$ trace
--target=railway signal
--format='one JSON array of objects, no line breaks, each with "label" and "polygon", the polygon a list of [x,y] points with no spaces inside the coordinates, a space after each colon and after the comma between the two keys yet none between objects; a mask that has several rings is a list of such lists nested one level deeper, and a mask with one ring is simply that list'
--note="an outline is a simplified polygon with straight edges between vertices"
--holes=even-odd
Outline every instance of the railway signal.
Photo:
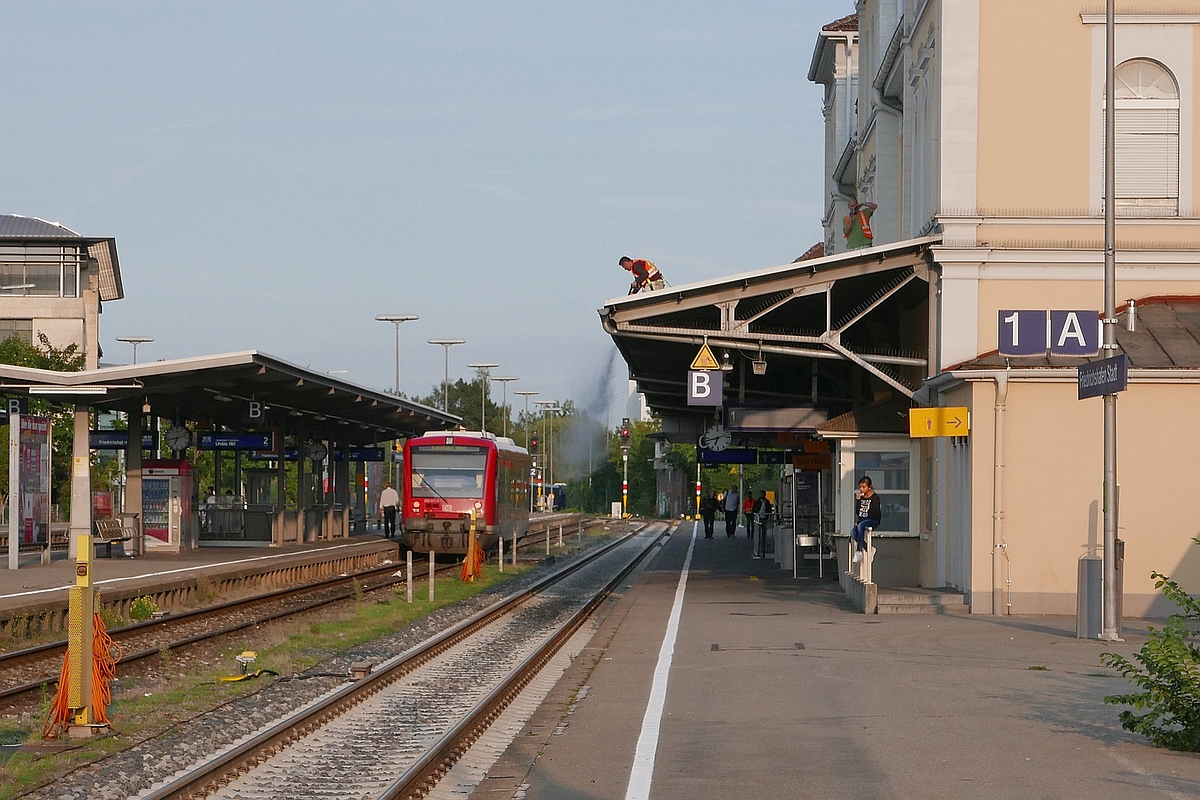
[{"label": "railway signal", "polygon": [[539,439],[537,434],[533,434],[530,438],[529,443],[529,451],[532,455],[538,453],[539,447]]}]

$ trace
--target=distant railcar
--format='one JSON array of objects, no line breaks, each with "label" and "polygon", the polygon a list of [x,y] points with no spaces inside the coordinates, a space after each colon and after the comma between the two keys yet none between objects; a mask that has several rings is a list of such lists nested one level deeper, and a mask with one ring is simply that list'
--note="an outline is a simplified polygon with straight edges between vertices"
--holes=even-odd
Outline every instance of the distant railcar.
[{"label": "distant railcar", "polygon": [[403,541],[410,548],[419,552],[463,554],[467,551],[472,509],[476,509],[476,533],[479,544],[485,551],[495,547],[499,536],[509,540],[513,534],[523,535],[528,527],[531,459],[527,451],[509,439],[478,432],[427,432],[423,436],[408,440],[404,447],[401,529]]}]

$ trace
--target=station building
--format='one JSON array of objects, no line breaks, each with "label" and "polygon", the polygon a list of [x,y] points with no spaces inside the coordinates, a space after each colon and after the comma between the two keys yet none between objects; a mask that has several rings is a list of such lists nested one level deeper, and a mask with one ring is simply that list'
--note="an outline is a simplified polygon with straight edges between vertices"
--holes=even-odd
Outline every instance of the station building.
[{"label": "station building", "polygon": [[[826,144],[822,257],[606,302],[601,317],[670,438],[695,442],[717,421],[748,446],[769,436],[829,442],[830,462],[819,466],[824,532],[848,532],[857,477],[871,474],[886,505],[875,578],[881,585],[945,588],[963,592],[973,614],[1074,613],[1078,558],[1101,553],[1101,401],[1077,399],[1077,368],[1093,358],[1037,353],[1000,358],[1001,311],[1101,310],[1103,303],[1104,16],[1077,8],[1036,2],[861,0],[854,11],[819,30],[808,77],[825,88]],[[1152,586],[1151,570],[1172,574],[1191,592],[1200,592],[1200,530],[1180,504],[1200,481],[1193,410],[1200,401],[1200,227],[1193,194],[1200,178],[1195,135],[1200,118],[1200,14],[1118,7],[1116,108],[1118,345],[1130,360],[1129,388],[1118,397],[1121,537],[1124,543],[1124,614],[1133,617],[1170,613]],[[706,340],[728,362],[722,415],[685,405],[687,364]],[[909,409],[921,406],[966,406],[971,426],[966,436],[914,440],[907,437]],[[849,251],[841,231],[849,200],[874,202],[872,247]],[[775,410],[776,425],[745,426],[753,408]]]},{"label": "station building", "polygon": [[15,335],[27,342],[38,342],[43,335],[56,348],[65,348],[74,343],[85,356],[87,368],[97,368],[101,353],[99,342],[99,319],[102,303],[122,299],[124,295],[115,241],[112,237],[86,237],[60,224],[18,215],[0,215],[0,342]]}]

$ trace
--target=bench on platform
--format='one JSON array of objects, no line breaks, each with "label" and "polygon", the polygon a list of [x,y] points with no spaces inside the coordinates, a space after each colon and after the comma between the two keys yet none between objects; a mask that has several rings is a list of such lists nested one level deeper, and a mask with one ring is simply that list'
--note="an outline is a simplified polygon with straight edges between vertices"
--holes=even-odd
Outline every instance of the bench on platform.
[{"label": "bench on platform", "polygon": [[123,543],[132,540],[132,536],[128,534],[128,529],[124,527],[122,520],[115,518],[105,518],[94,520],[94,544],[98,546],[102,544],[106,547],[105,557],[111,558],[113,544],[121,545],[121,555],[124,555]]}]

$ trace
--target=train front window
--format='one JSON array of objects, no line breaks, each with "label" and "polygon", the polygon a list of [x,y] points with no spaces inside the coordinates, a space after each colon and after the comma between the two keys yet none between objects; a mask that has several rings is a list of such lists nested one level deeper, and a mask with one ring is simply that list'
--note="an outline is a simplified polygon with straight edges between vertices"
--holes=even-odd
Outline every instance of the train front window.
[{"label": "train front window", "polygon": [[482,498],[487,457],[487,450],[483,448],[451,445],[441,446],[415,447],[410,451],[411,489],[412,496],[418,498]]}]

